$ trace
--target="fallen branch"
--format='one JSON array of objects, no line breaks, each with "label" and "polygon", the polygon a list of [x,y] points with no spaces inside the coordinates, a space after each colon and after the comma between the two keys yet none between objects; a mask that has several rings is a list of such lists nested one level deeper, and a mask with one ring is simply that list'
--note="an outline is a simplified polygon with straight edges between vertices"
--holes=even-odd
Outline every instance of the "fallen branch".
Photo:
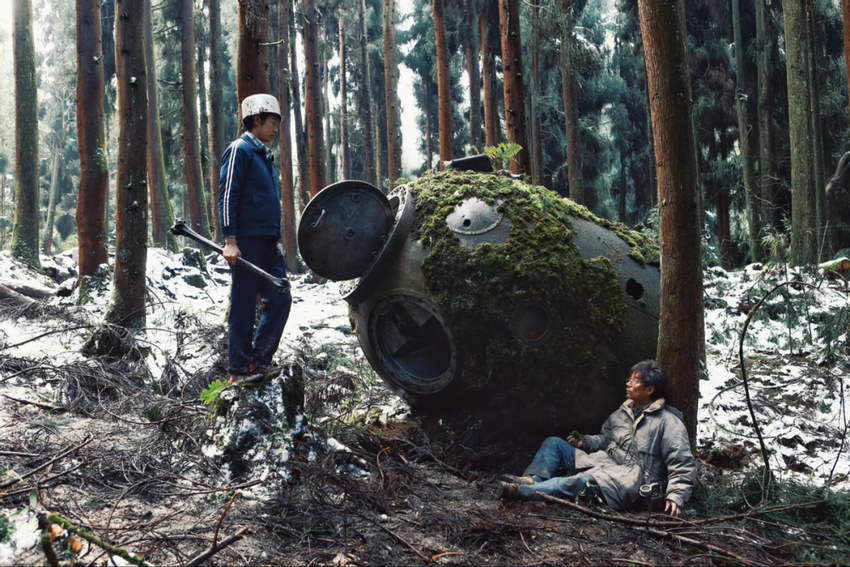
[{"label": "fallen branch", "polygon": [[351,510],[356,514],[366,520],[378,527],[404,544],[409,548],[427,563],[430,563],[430,559],[422,553],[406,540],[384,526],[381,525],[376,521],[363,514],[356,510]]},{"label": "fallen branch", "polygon": [[216,545],[219,531],[225,517],[229,509],[234,501],[239,492],[234,492],[224,510],[216,527],[213,539],[213,547]]},{"label": "fallen branch", "polygon": [[207,494],[230,490],[237,490],[254,486],[263,482],[260,478],[240,485],[202,491],[178,492],[161,494],[160,497],[171,496],[189,496]]},{"label": "fallen branch", "polygon": [[91,543],[100,547],[109,553],[118,556],[134,565],[141,567],[151,567],[144,559],[132,554],[123,548],[112,545],[88,533],[87,531],[72,524],[63,518],[55,514],[50,514],[46,517],[48,522],[58,524],[70,533],[72,533],[82,538]]},{"label": "fallen branch", "polygon": [[785,510],[811,507],[825,503],[826,499],[818,501],[796,504],[780,505],[760,510],[752,510],[748,512],[738,514],[692,521],[683,520],[679,521],[659,521],[643,520],[596,512],[567,500],[560,499],[540,492],[535,493],[548,501],[562,505],[586,515],[597,519],[644,527],[660,527],[667,528],[713,524],[722,522],[753,518],[759,516]]},{"label": "fallen branch", "polygon": [[28,305],[34,302],[33,300],[25,296],[5,285],[0,284],[0,300],[8,300],[19,305]]},{"label": "fallen branch", "polygon": [[9,451],[0,451],[0,456],[15,457],[20,457],[33,458],[42,456],[38,454],[28,453]]},{"label": "fallen branch", "polygon": [[68,408],[61,406],[54,406],[49,404],[15,398],[5,394],[1,394],[6,398],[17,403],[24,404],[33,405],[42,409],[60,411],[58,412],[68,411]]},{"label": "fallen branch", "polygon": [[635,527],[633,529],[658,537],[671,539],[703,549],[717,553],[725,557],[736,561],[744,565],[756,567],[770,567],[770,564],[763,563],[750,560],[732,553],[712,544],[666,531],[662,531],[651,528]]},{"label": "fallen branch", "polygon": [[243,538],[243,534],[247,531],[248,527],[243,527],[231,536],[212,546],[188,562],[182,567],[196,567],[200,565],[209,558],[229,546],[233,543]]},{"label": "fallen branch", "polygon": [[55,462],[63,458],[68,454],[83,447],[90,442],[93,438],[90,433],[83,442],[62,452],[54,458],[46,463],[19,477],[10,481],[0,484],[0,489],[3,489],[13,485],[43,469],[49,466]]},{"label": "fallen branch", "polygon": [[0,493],[0,497],[13,496],[20,494],[26,493],[32,490],[42,487],[43,485],[78,469],[87,463],[82,462],[69,469],[40,481],[35,486],[31,486],[13,491],[8,493]]}]

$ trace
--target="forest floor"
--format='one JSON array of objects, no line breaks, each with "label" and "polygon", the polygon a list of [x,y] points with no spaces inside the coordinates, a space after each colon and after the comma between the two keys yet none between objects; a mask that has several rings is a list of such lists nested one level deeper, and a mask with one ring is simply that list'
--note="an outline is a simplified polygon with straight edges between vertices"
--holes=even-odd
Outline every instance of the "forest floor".
[{"label": "forest floor", "polygon": [[[229,278],[223,265],[209,262],[205,272],[185,265],[181,256],[151,249],[148,261],[150,311],[141,358],[90,357],[80,352],[88,336],[100,326],[109,286],[93,303],[77,307],[74,292],[60,298],[57,284],[73,276],[73,254],[44,259],[46,275],[34,273],[0,253],[0,285],[43,299],[0,302],[0,564],[47,564],[38,519],[50,512],[157,565],[199,565],[204,550],[217,550],[209,561],[216,565],[543,564],[650,565],[783,564],[840,564],[850,562],[850,460],[847,449],[846,380],[850,373],[849,314],[846,284],[824,281],[821,273],[798,278],[821,289],[813,292],[807,285],[773,287],[796,276],[756,265],[732,274],[710,269],[706,275],[707,379],[702,382],[698,447],[699,487],[681,524],[648,512],[615,513],[597,502],[582,499],[578,504],[501,502],[493,494],[501,476],[522,471],[543,438],[516,430],[502,418],[483,413],[425,416],[413,413],[374,375],[348,328],[347,308],[332,284],[318,285],[305,276],[293,278],[293,310],[279,353],[280,360],[304,369],[306,429],[293,436],[283,461],[259,462],[240,476],[232,475],[210,443],[212,420],[199,395],[213,380],[226,378],[223,317]],[[743,323],[756,301],[773,289],[744,337],[749,385],[774,477],[766,503],[759,482],[763,461],[745,397],[737,352]],[[54,541],[58,564],[128,563],[98,546],[84,546],[75,558],[67,537]]]}]

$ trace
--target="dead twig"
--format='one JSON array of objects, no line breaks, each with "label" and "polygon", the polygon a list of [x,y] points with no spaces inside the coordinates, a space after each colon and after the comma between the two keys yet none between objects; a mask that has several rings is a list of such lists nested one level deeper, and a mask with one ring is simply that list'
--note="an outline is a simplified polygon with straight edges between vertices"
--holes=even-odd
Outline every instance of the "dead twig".
[{"label": "dead twig", "polygon": [[427,563],[429,563],[430,559],[422,553],[409,542],[391,530],[380,524],[376,521],[363,514],[356,510],[350,510],[359,516],[373,524],[407,546],[415,553]]},{"label": "dead twig", "polygon": [[20,489],[7,493],[0,493],[0,497],[14,496],[20,494],[26,493],[32,490],[40,488],[45,484],[76,470],[83,466],[86,463],[80,463],[75,466],[67,470],[52,476],[39,481],[35,485]]},{"label": "dead twig", "polygon": [[84,440],[83,442],[64,451],[46,463],[15,479],[6,482],[0,485],[0,489],[3,489],[13,485],[43,469],[51,465],[57,461],[63,458],[70,453],[75,451],[81,448],[90,442],[93,438],[90,433]]},{"label": "dead twig", "polygon": [[215,531],[213,539],[213,548],[216,544],[219,530],[226,515],[230,507],[239,493],[238,492],[234,492],[224,510],[220,518]]},{"label": "dead twig", "polygon": [[244,533],[249,529],[246,527],[242,527],[235,533],[221,542],[212,546],[186,563],[183,567],[196,567],[200,565],[209,558],[244,537]]},{"label": "dead twig", "polygon": [[131,563],[140,567],[150,567],[150,564],[142,558],[130,553],[123,548],[114,546],[88,533],[87,531],[72,524],[63,518],[55,514],[50,514],[46,517],[48,522],[57,524],[69,532],[74,534],[100,547],[109,553],[118,556]]},{"label": "dead twig", "polygon": [[6,398],[17,403],[24,404],[33,405],[42,409],[50,410],[54,410],[58,412],[68,411],[68,408],[61,406],[53,406],[48,404],[15,398],[6,394],[0,394]]},{"label": "dead twig", "polygon": [[671,539],[719,554],[725,557],[736,561],[744,565],[756,567],[770,567],[770,564],[763,563],[750,560],[732,553],[724,549],[709,543],[683,536],[670,532],[658,530],[651,528],[634,527],[633,529],[658,537],[667,539]]},{"label": "dead twig", "polygon": [[31,453],[18,452],[10,451],[0,451],[0,456],[15,457],[19,457],[34,458],[42,455]]}]

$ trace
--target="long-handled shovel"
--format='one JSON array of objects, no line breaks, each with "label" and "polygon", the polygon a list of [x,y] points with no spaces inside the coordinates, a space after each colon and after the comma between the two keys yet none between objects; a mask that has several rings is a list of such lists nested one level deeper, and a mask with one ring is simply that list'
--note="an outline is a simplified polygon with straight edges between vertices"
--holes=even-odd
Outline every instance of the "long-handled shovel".
[{"label": "long-handled shovel", "polygon": [[[272,275],[253,264],[240,257],[237,260],[237,264],[253,272],[266,280],[275,287],[276,293],[281,294],[286,293],[290,291],[290,281],[286,278],[279,278]],[[190,229],[183,218],[178,217],[170,230],[174,234],[188,237],[205,246],[223,255],[223,250],[220,246],[198,234]]]}]

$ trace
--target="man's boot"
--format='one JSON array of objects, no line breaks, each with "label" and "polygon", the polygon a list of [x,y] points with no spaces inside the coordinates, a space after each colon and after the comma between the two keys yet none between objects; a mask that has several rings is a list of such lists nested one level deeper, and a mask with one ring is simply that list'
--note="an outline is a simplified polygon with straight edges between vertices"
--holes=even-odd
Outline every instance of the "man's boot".
[{"label": "man's boot", "polygon": [[515,483],[499,482],[496,492],[496,497],[503,500],[517,500],[519,497],[519,484]]}]

